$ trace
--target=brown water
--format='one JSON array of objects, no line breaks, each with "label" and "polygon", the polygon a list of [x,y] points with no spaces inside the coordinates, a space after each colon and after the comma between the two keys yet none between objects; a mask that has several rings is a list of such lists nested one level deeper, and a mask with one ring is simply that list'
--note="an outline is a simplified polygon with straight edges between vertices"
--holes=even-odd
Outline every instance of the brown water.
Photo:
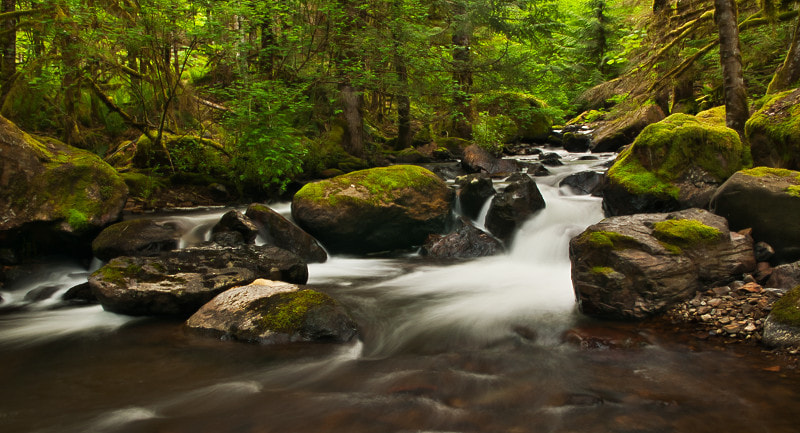
[{"label": "brown water", "polygon": [[[640,325],[592,322],[575,314],[566,249],[567,240],[601,217],[598,200],[561,196],[557,189],[541,185],[549,208],[524,226],[508,255],[457,264],[435,264],[416,256],[387,259],[334,258],[329,263],[310,266],[310,286],[330,293],[348,307],[361,327],[361,340],[347,345],[306,345],[266,346],[216,340],[188,333],[179,322],[129,318],[104,312],[100,307],[64,307],[56,295],[37,302],[24,301],[25,294],[49,284],[63,290],[86,279],[86,270],[63,261],[43,267],[33,277],[3,292],[4,304],[19,310],[0,313],[0,432],[172,432],[176,433],[353,432],[797,432],[800,409],[800,372],[784,367],[774,372],[776,364],[757,349],[721,350]],[[562,341],[565,331],[578,326],[598,332],[618,332],[651,342],[625,349],[585,349]]]}]

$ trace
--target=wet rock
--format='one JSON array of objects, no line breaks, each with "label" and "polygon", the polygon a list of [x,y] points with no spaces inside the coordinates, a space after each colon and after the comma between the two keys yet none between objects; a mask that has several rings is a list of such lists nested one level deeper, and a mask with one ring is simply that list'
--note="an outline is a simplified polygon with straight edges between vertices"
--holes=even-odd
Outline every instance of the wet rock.
[{"label": "wet rock", "polygon": [[579,327],[568,330],[561,338],[567,343],[572,344],[581,348],[594,350],[601,349],[629,349],[642,347],[650,344],[649,340],[641,334],[630,330],[601,327]]},{"label": "wet rock", "polygon": [[775,252],[774,248],[767,243],[762,241],[758,241],[754,246],[755,255],[757,261],[762,262],[766,262],[770,260],[774,256]]},{"label": "wet rock", "polygon": [[572,264],[572,280],[581,311],[590,316],[614,319],[642,319],[660,313],[675,304],[690,298],[705,285],[718,285],[733,280],[742,273],[752,271],[755,265],[751,239],[737,233],[729,231],[725,219],[704,210],[691,209],[673,213],[647,214],[608,218],[592,226],[570,241],[570,257]]},{"label": "wet rock", "polygon": [[107,261],[117,256],[155,256],[162,252],[177,249],[182,235],[184,231],[177,223],[168,221],[161,221],[153,219],[133,219],[113,224],[105,228],[92,242],[93,255],[103,261]]},{"label": "wet rock", "polygon": [[267,244],[288,250],[296,254],[309,263],[321,263],[327,261],[327,254],[314,237],[309,234],[281,215],[265,205],[253,203],[247,208],[246,215],[257,223],[263,231],[263,236]]},{"label": "wet rock", "polygon": [[258,228],[253,221],[238,210],[230,210],[223,215],[218,223],[212,227],[211,233],[214,234],[224,232],[237,232],[241,234],[245,243],[249,244],[253,244],[258,234]]},{"label": "wet rock", "polygon": [[59,290],[60,286],[40,286],[29,291],[25,294],[24,299],[25,301],[34,302],[42,301],[51,298],[53,294]]},{"label": "wet rock", "polygon": [[280,343],[318,341],[337,342],[349,342],[357,333],[357,326],[340,304],[328,295],[308,289],[301,290],[298,286],[289,283],[259,279],[246,286],[234,288],[222,293],[203,306],[187,320],[187,326],[191,329],[219,337],[238,340],[271,344]]},{"label": "wet rock", "polygon": [[540,163],[547,166],[561,166],[564,164],[561,160],[561,156],[555,152],[546,153],[540,156]]},{"label": "wet rock", "polygon": [[763,334],[763,340],[764,344],[770,347],[783,347],[796,346],[800,347],[800,285],[788,291],[778,300],[774,304],[772,310],[765,323]]},{"label": "wet rock", "polygon": [[87,282],[77,285],[69,289],[62,295],[62,299],[69,302],[74,303],[97,303],[99,302],[94,294],[92,293],[90,285],[87,280]]},{"label": "wet rock", "polygon": [[504,250],[502,243],[487,233],[482,231],[463,218],[459,220],[459,228],[454,232],[447,235],[430,235],[428,239],[422,247],[423,254],[431,257],[442,258],[474,258],[495,255],[503,252]]},{"label": "wet rock", "polygon": [[580,153],[588,151],[592,143],[592,139],[590,135],[586,134],[571,132],[565,132],[562,139],[563,144],[563,148],[569,152],[573,152]]},{"label": "wet rock", "polygon": [[488,199],[495,195],[495,191],[492,180],[485,174],[471,174],[457,179],[455,184],[459,186],[457,194],[461,207],[462,213],[473,220],[479,216],[481,210]]},{"label": "wet rock", "polygon": [[536,163],[525,162],[527,163],[522,163],[524,168],[526,168],[527,174],[537,177],[549,176],[551,173],[547,168],[540,163],[536,162]]},{"label": "wet rock", "polygon": [[106,310],[127,315],[162,315],[187,317],[218,294],[233,287],[243,285],[260,277],[302,284],[308,279],[307,263],[293,253],[276,247],[247,245],[236,248],[228,248],[216,245],[207,245],[176,251],[166,252],[157,257],[117,257],[91,275],[89,281],[92,291]]},{"label": "wet rock", "polygon": [[292,216],[299,226],[317,239],[331,252],[354,253],[366,253],[408,248],[422,244],[429,234],[443,232],[451,213],[454,193],[449,186],[430,171],[416,166],[390,166],[359,171],[335,178],[308,184],[295,194],[292,204]]},{"label": "wet rock", "polygon": [[216,244],[221,246],[228,247],[236,247],[242,245],[246,245],[244,237],[242,233],[237,231],[222,231],[220,232],[212,233],[211,237],[211,241]]},{"label": "wet rock", "polygon": [[499,239],[509,242],[516,231],[533,213],[544,208],[546,204],[535,182],[526,174],[517,173],[508,178],[509,185],[492,199],[485,223],[486,228]]},{"label": "wet rock", "polygon": [[491,155],[486,151],[476,145],[471,145],[464,149],[464,154],[461,163],[463,168],[470,173],[486,173],[492,176],[497,176],[506,175],[518,171],[518,163],[514,160],[497,158]]},{"label": "wet rock", "polygon": [[566,186],[570,187],[576,194],[589,194],[595,196],[600,196],[605,182],[605,176],[601,173],[593,171],[584,171],[572,174],[563,179],[559,184],[560,187]]},{"label": "wet rock", "polygon": [[773,268],[770,277],[766,283],[766,286],[769,287],[787,290],[800,285],[800,261],[777,266]]}]

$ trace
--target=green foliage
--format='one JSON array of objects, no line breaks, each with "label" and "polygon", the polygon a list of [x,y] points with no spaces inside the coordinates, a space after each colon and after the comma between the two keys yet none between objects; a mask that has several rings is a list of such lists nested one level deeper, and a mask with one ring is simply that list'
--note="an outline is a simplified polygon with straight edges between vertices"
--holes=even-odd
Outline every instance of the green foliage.
[{"label": "green foliage", "polygon": [[514,137],[516,130],[516,125],[510,117],[503,115],[492,116],[485,112],[480,112],[477,122],[473,125],[473,141],[480,147],[496,157],[502,156],[504,148],[504,144],[508,142]]}]

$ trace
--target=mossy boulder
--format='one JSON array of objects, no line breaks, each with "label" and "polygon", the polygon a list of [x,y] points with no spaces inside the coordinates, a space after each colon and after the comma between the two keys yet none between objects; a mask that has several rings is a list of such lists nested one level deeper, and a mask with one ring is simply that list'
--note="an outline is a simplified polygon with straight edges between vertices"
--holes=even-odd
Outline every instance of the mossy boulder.
[{"label": "mossy boulder", "polygon": [[325,262],[328,255],[314,238],[287,219],[267,206],[262,204],[255,203],[248,206],[245,214],[258,225],[267,244],[288,250],[296,254],[309,263]]},{"label": "mossy boulder", "polygon": [[484,112],[491,116],[506,116],[513,121],[515,128],[507,134],[510,141],[537,142],[544,142],[548,137],[552,129],[553,121],[552,116],[548,114],[545,104],[533,95],[518,92],[502,91],[497,91],[475,96],[475,101],[477,112]]},{"label": "mossy boulder", "polygon": [[114,169],[92,153],[69,146],[53,139],[43,138],[38,139],[22,131],[5,118],[0,117],[0,216],[0,248],[11,248],[22,255],[62,251],[89,253],[89,241],[105,226],[119,218],[129,193],[126,185]]},{"label": "mossy boulder", "polygon": [[751,238],[729,231],[726,220],[705,210],[689,209],[672,213],[658,213],[611,217],[591,226],[570,241],[570,257],[572,265],[572,281],[580,309],[583,313],[594,317],[613,319],[643,319],[662,312],[674,304],[690,298],[706,286],[725,284],[754,269],[756,265]]},{"label": "mossy boulder", "polygon": [[296,285],[282,282],[259,279],[246,286],[234,288],[224,292],[217,296],[189,318],[186,323],[190,329],[218,337],[258,343],[275,344],[297,342],[348,342],[357,335],[357,325],[339,303],[328,295],[320,292],[308,289],[301,289]]},{"label": "mossy boulder", "polygon": [[800,347],[800,286],[787,291],[782,297],[773,304],[772,310],[766,320],[764,326],[762,342],[769,347],[785,347],[789,346]]},{"label": "mossy boulder", "polygon": [[718,124],[713,118],[699,117],[683,114],[675,114],[662,121],[651,125],[644,129],[631,146],[622,152],[608,172],[603,204],[606,214],[610,216],[649,212],[662,212],[695,207],[705,208],[718,187],[735,172],[751,165],[750,151],[741,141],[737,133],[731,129]]},{"label": "mossy boulder", "polygon": [[428,170],[417,166],[399,165],[358,171],[330,179],[307,184],[297,192],[292,201],[292,216],[299,226],[317,239],[331,252],[364,253],[397,249],[403,249],[422,244],[429,234],[442,232],[450,216],[454,193],[444,181]]},{"label": "mossy boulder", "polygon": [[663,120],[665,116],[661,108],[654,104],[645,104],[637,109],[627,112],[620,116],[612,120],[600,122],[597,126],[592,135],[592,139],[591,148],[592,152],[616,152],[621,148],[633,142],[643,129],[649,125]]},{"label": "mossy boulder", "polygon": [[800,260],[800,225],[798,218],[800,214],[800,172],[791,170],[765,167],[756,167],[735,173],[715,193],[710,204],[710,210],[728,219],[732,229],[736,230],[752,228],[752,234],[755,240],[765,242],[775,249],[773,260],[779,263]]},{"label": "mossy boulder", "polygon": [[759,110],[752,115],[745,125],[745,135],[750,143],[753,160],[755,165],[800,170],[800,103],[800,89],[796,89],[777,94],[772,98]]},{"label": "mossy boulder", "polygon": [[519,170],[519,165],[516,160],[499,158],[492,155],[487,151],[477,145],[473,144],[464,149],[461,165],[464,170],[470,173],[485,173],[491,176],[502,177],[506,176]]},{"label": "mossy boulder", "polygon": [[156,257],[116,257],[89,276],[89,284],[94,294],[106,310],[122,314],[137,315],[188,317],[218,294],[233,287],[244,285],[258,278],[266,278],[300,284],[306,283],[308,276],[307,264],[292,252],[270,246],[240,245],[236,249],[212,244],[175,251],[164,252]]},{"label": "mossy boulder", "polygon": [[178,224],[172,221],[164,221],[153,219],[134,219],[113,224],[105,228],[92,242],[92,249],[94,256],[103,261],[107,261],[120,256],[155,256],[164,251],[170,251],[178,248],[181,237],[185,230]]}]

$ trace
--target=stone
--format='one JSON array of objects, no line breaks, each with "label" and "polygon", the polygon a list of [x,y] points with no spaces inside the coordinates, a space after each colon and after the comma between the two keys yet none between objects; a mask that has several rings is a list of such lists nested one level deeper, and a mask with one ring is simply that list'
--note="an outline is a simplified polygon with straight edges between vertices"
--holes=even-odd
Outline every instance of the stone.
[{"label": "stone", "polygon": [[348,342],[357,335],[357,325],[342,306],[327,294],[308,289],[301,289],[296,285],[284,282],[259,279],[246,286],[233,288],[218,295],[202,307],[187,320],[187,327],[193,330],[218,337],[242,341],[275,344],[299,342]]},{"label": "stone", "polygon": [[795,121],[800,115],[800,89],[794,89],[777,94],[764,104],[761,109],[753,113],[745,125],[745,134],[750,144],[754,165],[795,170],[800,170],[800,125]]},{"label": "stone", "polygon": [[772,310],[764,323],[763,340],[764,344],[770,347],[800,346],[800,285],[787,292],[773,304]]},{"label": "stone", "polygon": [[89,276],[89,283],[94,294],[106,310],[121,314],[187,317],[218,294],[233,287],[243,285],[260,277],[300,284],[307,282],[308,272],[306,263],[293,253],[276,247],[248,245],[232,248],[209,244],[180,250],[165,252],[156,257],[116,257]]},{"label": "stone", "polygon": [[757,261],[762,262],[766,262],[770,260],[774,256],[775,252],[774,248],[766,242],[760,241],[755,244],[754,249]]},{"label": "stone", "polygon": [[589,170],[580,172],[574,173],[562,179],[558,186],[563,187],[568,187],[575,193],[579,195],[588,195],[598,196],[602,195],[602,190],[605,183],[605,178],[604,174]]},{"label": "stone", "polygon": [[728,229],[725,219],[704,210],[690,209],[673,213],[643,214],[608,218],[590,227],[570,241],[570,257],[572,265],[572,280],[580,310],[589,316],[612,319],[643,319],[661,313],[676,303],[691,299],[705,287],[724,284],[755,267],[752,240]]},{"label": "stone", "polygon": [[415,166],[392,166],[358,171],[326,180],[307,184],[295,194],[292,203],[292,216],[299,226],[320,241],[323,246],[331,252],[360,254],[409,248],[423,244],[428,235],[443,232],[451,214],[454,192],[447,184],[427,169]]},{"label": "stone", "polygon": [[800,172],[783,169],[756,167],[756,168],[739,171],[722,184],[712,197],[710,208],[713,212],[728,219],[731,229],[736,230],[752,228],[752,236],[756,242],[766,242],[776,251],[771,261],[778,263],[786,263],[800,260],[800,221],[797,217],[800,213]]},{"label": "stone", "polygon": [[535,182],[530,176],[518,172],[507,179],[509,183],[504,190],[496,195],[492,200],[486,217],[485,226],[492,234],[503,241],[510,242],[517,229],[532,215],[546,206],[544,199]]},{"label": "stone", "polygon": [[113,224],[105,228],[92,242],[92,249],[94,256],[103,261],[108,261],[115,257],[122,256],[154,256],[166,251],[177,249],[185,230],[175,222],[166,220],[148,219],[132,219]]},{"label": "stone", "polygon": [[456,191],[462,213],[473,220],[477,219],[483,207],[490,198],[496,194],[491,178],[484,174],[471,174],[456,179],[456,185],[460,188]]},{"label": "stone", "polygon": [[258,228],[255,223],[241,212],[237,210],[230,210],[223,215],[218,223],[213,226],[211,231],[212,235],[217,233],[226,232],[237,232],[241,234],[243,239],[246,244],[253,244],[259,232]]},{"label": "stone", "polygon": [[267,206],[262,204],[255,203],[248,206],[245,215],[256,222],[262,232],[266,243],[293,252],[309,263],[321,263],[326,261],[328,256],[326,252],[315,238],[284,217]]},{"label": "stone", "polygon": [[459,221],[459,227],[455,232],[445,235],[430,235],[428,239],[422,247],[422,254],[430,257],[439,258],[456,258],[460,259],[490,256],[502,253],[505,250],[501,242],[476,227],[468,221],[462,218]]},{"label": "stone", "polygon": [[470,145],[465,149],[461,162],[462,167],[469,173],[485,173],[491,176],[502,176],[517,172],[519,168],[518,164],[515,160],[509,159],[496,158],[483,149],[476,145]]},{"label": "stone", "polygon": [[787,290],[799,285],[800,285],[800,261],[796,262],[780,265],[773,268],[770,277],[765,284],[767,287]]},{"label": "stone", "polygon": [[616,152],[621,148],[633,142],[646,126],[661,121],[665,116],[663,111],[656,104],[645,104],[638,109],[627,113],[617,119],[600,124],[593,133],[591,151],[596,153],[607,152]]}]

